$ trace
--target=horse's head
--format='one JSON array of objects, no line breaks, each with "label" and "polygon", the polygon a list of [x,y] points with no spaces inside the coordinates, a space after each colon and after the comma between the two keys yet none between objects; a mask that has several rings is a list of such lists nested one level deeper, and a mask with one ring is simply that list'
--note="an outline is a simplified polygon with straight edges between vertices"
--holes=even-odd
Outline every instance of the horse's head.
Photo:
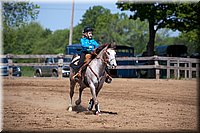
[{"label": "horse's head", "polygon": [[107,48],[109,49],[106,49],[105,53],[104,58],[106,62],[108,67],[113,69],[117,67],[116,58],[115,59],[116,54],[115,50],[111,48]]}]

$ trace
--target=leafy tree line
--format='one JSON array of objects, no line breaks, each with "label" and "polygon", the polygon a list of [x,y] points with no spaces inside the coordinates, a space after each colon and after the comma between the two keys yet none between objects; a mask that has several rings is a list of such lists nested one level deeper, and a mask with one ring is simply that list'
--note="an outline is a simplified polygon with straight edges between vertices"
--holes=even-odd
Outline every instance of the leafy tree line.
[{"label": "leafy tree line", "polygon": [[[157,31],[162,28],[169,28],[173,30],[178,30],[184,33],[185,32],[191,32],[189,31],[196,32],[193,30],[198,30],[200,29],[199,22],[199,16],[200,2],[196,3],[183,3],[173,2],[169,3],[165,2],[156,2],[140,3],[136,1],[132,2],[128,2],[125,0],[119,0],[116,4],[121,11],[129,10],[133,12],[131,16],[130,14],[130,19],[134,19],[135,20],[139,18],[142,21],[148,20],[149,34],[149,39],[147,45],[147,51],[149,56],[153,55],[154,53],[154,49],[156,34]],[[199,49],[199,47],[197,44],[197,48]]]},{"label": "leafy tree line", "polygon": [[[44,29],[39,23],[29,20],[36,20],[37,16],[39,12],[39,6],[32,3],[23,4],[19,6],[20,3],[3,3],[4,12],[8,10],[10,11],[9,15],[3,15],[3,22],[4,26],[3,33],[3,49],[4,54],[10,53],[15,54],[53,54],[64,53],[65,49],[68,44],[69,33],[69,29],[57,30],[53,32],[48,29]],[[138,54],[146,50],[150,35],[149,23],[148,20],[140,21],[142,19],[136,18],[131,20],[130,17],[123,13],[112,14],[109,9],[107,9],[101,6],[95,6],[89,8],[82,17],[81,21],[78,25],[74,27],[73,38],[72,44],[78,43],[82,35],[82,31],[85,26],[90,26],[94,28],[94,38],[101,44],[108,42],[109,43],[114,43],[120,45],[131,46],[135,48],[135,53]],[[191,30],[186,33],[181,33],[180,37],[168,37],[169,29],[160,29],[158,30],[159,34],[155,34],[155,46],[159,45],[184,44],[190,47],[189,48],[190,52],[195,52],[199,47],[196,40],[198,38],[197,34],[198,30]],[[23,16],[18,17],[16,16],[20,14]],[[23,11],[19,9],[25,7]],[[16,9],[18,13],[14,13]],[[24,13],[19,13],[20,11]]]}]

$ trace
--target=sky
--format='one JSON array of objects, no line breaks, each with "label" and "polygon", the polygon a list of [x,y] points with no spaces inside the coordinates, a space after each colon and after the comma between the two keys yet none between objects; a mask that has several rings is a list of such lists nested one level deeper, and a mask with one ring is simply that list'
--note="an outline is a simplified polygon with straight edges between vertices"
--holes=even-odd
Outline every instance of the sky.
[{"label": "sky", "polygon": [[[55,31],[61,29],[61,30],[66,29],[70,29],[71,18],[72,8],[72,2],[73,0],[29,0],[32,2],[40,6],[40,12],[36,21],[40,23],[43,27],[43,28],[47,28],[51,30],[51,31]],[[119,0],[74,0],[74,14],[73,26],[79,25],[77,24],[80,23],[80,22],[84,13],[91,7],[96,6],[102,6],[105,8],[110,10],[112,14],[117,13],[122,13],[122,11],[119,11],[121,10],[117,8],[116,3]],[[176,36],[180,33],[176,31],[176,32],[171,31],[171,36]],[[128,16],[129,15],[132,13],[130,11],[123,11],[124,14],[125,12]]]},{"label": "sky", "polygon": [[[60,29],[63,29],[70,28],[71,17],[72,9],[72,0],[60,1],[56,2],[58,3],[52,2],[48,2],[44,0],[41,2],[36,0],[32,0],[33,3],[39,5],[40,7],[40,12],[36,21],[40,23],[44,28],[47,28],[53,31]],[[99,1],[93,0],[85,0],[85,2],[81,2],[80,0],[74,0],[74,21],[73,26],[79,25],[78,24],[82,18],[83,14],[90,8],[88,7],[98,6],[102,6],[105,8],[110,10],[112,14],[113,13],[116,13],[121,12],[117,7],[115,3],[118,1],[116,0],[108,0],[107,2],[104,0],[97,0]],[[128,14],[127,10],[126,13]]]}]

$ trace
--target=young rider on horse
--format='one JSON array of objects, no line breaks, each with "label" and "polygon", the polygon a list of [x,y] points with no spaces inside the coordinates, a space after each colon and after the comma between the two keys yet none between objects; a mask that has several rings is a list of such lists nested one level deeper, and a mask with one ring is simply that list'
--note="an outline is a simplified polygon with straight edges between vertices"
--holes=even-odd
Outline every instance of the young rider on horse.
[{"label": "young rider on horse", "polygon": [[[92,56],[96,56],[96,52],[95,51],[97,47],[98,49],[99,45],[93,38],[92,40],[92,35],[93,29],[90,27],[85,27],[83,31],[83,36],[80,41],[81,43],[82,49],[80,59],[78,65],[80,67],[79,70],[73,77],[74,80],[77,81],[81,78],[81,73],[84,68],[86,68],[86,67],[94,57],[92,59]],[[106,81],[107,83],[111,83],[112,79],[107,73],[106,75]]]}]

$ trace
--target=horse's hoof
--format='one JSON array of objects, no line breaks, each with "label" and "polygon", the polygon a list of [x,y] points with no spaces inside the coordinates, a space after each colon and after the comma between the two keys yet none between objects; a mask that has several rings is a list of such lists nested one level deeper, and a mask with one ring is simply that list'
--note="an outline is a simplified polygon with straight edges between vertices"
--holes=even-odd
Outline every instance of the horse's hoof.
[{"label": "horse's hoof", "polygon": [[72,107],[70,107],[72,106],[68,107],[68,111],[72,112],[70,111],[72,111]]},{"label": "horse's hoof", "polygon": [[87,108],[87,111],[91,111],[93,109],[91,108]]},{"label": "horse's hoof", "polygon": [[102,115],[100,114],[102,113],[98,111],[97,110],[95,114],[98,116]]},{"label": "horse's hoof", "polygon": [[75,102],[76,105],[80,105],[81,101],[77,100]]}]

